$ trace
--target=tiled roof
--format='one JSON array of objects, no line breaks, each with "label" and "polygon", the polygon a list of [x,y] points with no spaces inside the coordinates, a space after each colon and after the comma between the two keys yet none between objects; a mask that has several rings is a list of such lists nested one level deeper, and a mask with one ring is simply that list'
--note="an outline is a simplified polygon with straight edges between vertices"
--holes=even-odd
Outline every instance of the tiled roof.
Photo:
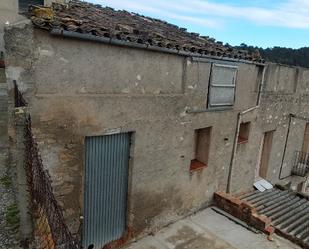
[{"label": "tiled roof", "polygon": [[309,228],[308,224],[309,212],[309,199],[306,195],[289,190],[283,187],[279,189],[275,188],[263,192],[257,191],[240,196],[241,201],[245,201],[254,207],[258,215],[263,215],[271,220],[271,225],[275,228],[277,233],[306,248],[309,248]]},{"label": "tiled roof", "polygon": [[187,32],[187,30],[161,20],[156,19],[125,11],[118,11],[111,8],[79,1],[72,1],[67,4],[53,4],[51,8],[43,8],[32,6],[30,13],[33,24],[37,27],[49,30],[55,29],[59,29],[81,33],[100,37],[113,38],[118,40],[132,42],[152,46],[176,50],[186,52],[196,53],[202,55],[230,58],[258,62],[263,62],[259,52],[251,53],[245,50],[236,49],[230,46],[224,46],[222,42],[216,42],[214,39],[194,33]]}]

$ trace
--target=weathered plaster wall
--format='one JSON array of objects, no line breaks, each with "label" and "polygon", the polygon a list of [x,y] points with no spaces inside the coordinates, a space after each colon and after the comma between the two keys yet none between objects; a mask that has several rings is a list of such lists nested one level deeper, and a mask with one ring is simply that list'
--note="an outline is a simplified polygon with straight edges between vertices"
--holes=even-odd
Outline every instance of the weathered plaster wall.
[{"label": "weathered plaster wall", "polygon": [[[25,18],[18,14],[18,0],[1,0],[0,3],[0,65],[2,65],[2,61],[4,60],[5,52],[4,35],[4,31],[5,27],[8,27],[14,23],[18,22],[23,20]],[[8,147],[8,141],[7,137],[8,133],[8,129],[7,125],[9,121],[8,112],[8,97],[7,99],[8,92],[6,78],[6,70],[0,66],[0,143],[0,147]]]},{"label": "weathered plaster wall", "polygon": [[[102,135],[112,130],[134,131],[130,176],[128,218],[128,224],[136,234],[149,232],[205,206],[211,203],[213,192],[226,189],[238,113],[256,105],[259,87],[262,77],[262,69],[256,66],[247,64],[238,64],[238,68],[235,104],[233,109],[217,112],[186,113],[188,109],[204,109],[206,105],[211,66],[211,62],[197,62],[191,58],[82,41],[50,37],[47,33],[36,30],[33,35],[31,25],[23,24],[9,28],[5,37],[8,55],[6,71],[11,94],[13,80],[16,80],[29,104],[33,120],[33,125],[43,158],[44,164],[52,176],[55,193],[59,202],[64,208],[66,218],[74,233],[78,230],[79,220],[83,207],[84,136]],[[290,125],[290,133],[284,158],[283,154],[289,122],[289,113],[308,117],[309,70],[270,64],[266,72],[260,108],[243,116],[243,122],[251,122],[249,142],[237,146],[231,185],[233,192],[241,192],[251,189],[257,172],[263,135],[267,131],[275,130],[267,179],[275,183],[279,181],[279,172],[283,158],[282,176],[289,176],[291,169],[294,151],[301,148],[306,121],[293,118]],[[208,167],[198,172],[189,173],[189,165],[194,156],[194,130],[212,126],[212,132]]]},{"label": "weathered plaster wall", "polygon": [[[5,49],[3,35],[4,37],[4,28],[10,24],[14,23],[23,19],[23,17],[18,14],[18,0],[1,0],[0,3],[0,61],[4,60]],[[8,104],[7,95],[7,88],[5,70],[4,68],[0,68],[0,102],[1,106],[0,107],[2,114],[0,118],[1,119],[0,126],[0,145],[4,140],[7,146],[7,139],[3,139],[3,136],[7,136],[7,102]]]},{"label": "weathered plaster wall", "polygon": [[4,51],[4,39],[3,41],[4,27],[5,27],[7,22],[8,22],[11,24],[19,21],[25,18],[21,16],[18,13],[18,0],[1,0],[0,3],[0,52],[3,51]]},{"label": "weathered plaster wall", "polygon": [[233,166],[231,182],[231,191],[239,193],[248,191],[252,189],[255,178],[255,171],[258,159],[259,151],[259,143],[261,134],[260,132],[259,125],[257,122],[257,110],[248,113],[242,117],[242,123],[250,122],[250,128],[248,142],[241,144],[237,144],[235,159]]},{"label": "weathered plaster wall", "polygon": [[[16,79],[29,104],[33,120],[33,125],[43,158],[44,164],[52,176],[55,193],[65,211],[65,215],[73,231],[77,231],[83,204],[84,136],[102,135],[111,130],[134,131],[134,145],[130,173],[128,224],[136,234],[153,230],[203,207],[210,203],[214,191],[226,189],[226,185],[238,112],[255,105],[260,74],[257,66],[239,63],[236,100],[234,109],[218,112],[204,112],[196,114],[185,113],[187,109],[204,109],[206,104],[210,69],[210,62],[195,62],[188,58],[179,56],[67,39],[54,38],[41,31],[35,31],[35,37],[28,37],[31,32],[31,27],[27,26],[24,33],[17,29],[8,30],[5,40],[12,41],[15,36],[27,36],[23,44],[19,43],[22,39],[7,44],[8,56],[8,71],[10,82]],[[190,174],[189,165],[194,156],[194,129],[209,127],[213,126],[210,150],[209,164],[206,169]],[[15,56],[15,51],[28,51],[29,55]]]},{"label": "weathered plaster wall", "polygon": [[[279,183],[280,179],[291,175],[295,151],[302,149],[305,126],[307,121],[302,120],[298,118],[290,118],[290,113],[305,118],[309,118],[309,105],[308,107],[309,98],[308,94],[309,90],[309,84],[308,80],[309,70],[302,68],[292,67],[273,64],[269,64],[265,76],[265,80],[261,95],[261,104],[259,109],[249,115],[245,115],[244,121],[250,121],[251,125],[250,134],[248,143],[238,145],[236,160],[233,172],[232,188],[234,192],[241,192],[245,189],[241,186],[247,186],[247,190],[252,187],[252,183],[256,176],[258,176],[257,172],[259,165],[264,133],[270,131],[274,131],[273,143],[269,161],[269,166],[267,175],[267,179],[273,183]],[[289,124],[290,122],[290,129],[288,139],[287,137]],[[279,173],[282,166],[282,174]]]},{"label": "weathered plaster wall", "polygon": [[[266,82],[262,97],[262,105],[260,111],[260,116],[261,128],[263,131],[276,130],[274,134],[274,142],[270,160],[269,177],[268,175],[269,180],[278,181],[279,172],[281,165],[283,154],[285,144],[287,144],[286,152],[283,159],[283,167],[281,177],[289,176],[291,172],[293,157],[296,150],[301,150],[303,141],[305,126],[307,121],[296,118],[291,119],[289,136],[286,143],[286,139],[289,125],[289,114],[293,114],[302,117],[309,118],[309,112],[308,104],[309,100],[308,89],[309,86],[307,77],[309,72],[308,69],[270,64],[266,76]],[[284,89],[279,85],[285,85]]]}]

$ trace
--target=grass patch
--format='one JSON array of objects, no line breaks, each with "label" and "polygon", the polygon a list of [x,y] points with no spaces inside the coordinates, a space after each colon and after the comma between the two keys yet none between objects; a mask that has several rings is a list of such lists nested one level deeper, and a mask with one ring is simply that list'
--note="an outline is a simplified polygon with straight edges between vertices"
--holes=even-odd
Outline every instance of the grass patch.
[{"label": "grass patch", "polygon": [[19,210],[16,204],[13,204],[8,207],[5,214],[6,222],[10,229],[14,232],[18,232],[19,227],[20,225],[20,221]]},{"label": "grass patch", "polygon": [[1,184],[2,184],[6,187],[8,187],[12,186],[12,181],[10,177],[8,176],[2,176],[0,179]]}]

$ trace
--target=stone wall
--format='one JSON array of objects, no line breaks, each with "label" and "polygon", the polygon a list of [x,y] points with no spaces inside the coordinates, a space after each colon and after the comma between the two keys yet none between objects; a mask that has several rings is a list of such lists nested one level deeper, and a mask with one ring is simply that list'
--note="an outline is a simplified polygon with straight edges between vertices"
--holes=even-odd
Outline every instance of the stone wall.
[{"label": "stone wall", "polygon": [[[243,181],[247,182],[249,188],[251,182],[256,178],[260,160],[264,133],[270,131],[274,131],[272,148],[270,153],[269,166],[267,174],[267,179],[273,183],[278,183],[281,179],[290,177],[294,159],[295,151],[301,151],[306,123],[309,122],[309,112],[308,103],[309,99],[308,92],[308,78],[309,70],[303,68],[293,67],[275,64],[268,64],[266,72],[264,85],[261,94],[261,102],[260,107],[257,111],[246,116],[244,119],[251,122],[251,127],[249,140],[247,144],[238,145],[237,152],[237,157],[233,174],[233,190],[237,192],[243,192]],[[290,118],[290,114],[297,116]]]},{"label": "stone wall", "polygon": [[[260,71],[257,66],[241,63],[234,63],[238,68],[236,99],[233,109],[217,112],[186,113],[187,109],[206,109],[208,86],[211,65],[210,61],[199,62],[185,57],[141,50],[66,39],[53,38],[44,32],[36,30],[31,38],[31,26],[8,29],[6,36],[8,55],[7,59],[10,82],[16,79],[29,105],[33,120],[33,127],[40,146],[44,164],[51,174],[56,195],[65,211],[65,215],[71,226],[72,230],[76,231],[79,225],[79,217],[82,213],[83,205],[84,136],[103,135],[111,130],[134,131],[134,146],[130,171],[128,223],[136,234],[153,230],[208,205],[212,200],[213,191],[225,190],[236,126],[237,112],[254,106],[257,100]],[[198,172],[189,172],[190,161],[194,156],[194,130],[212,126],[212,134],[208,167]],[[25,43],[19,43],[19,39],[12,41],[18,35]],[[22,51],[17,57],[15,51]]]},{"label": "stone wall", "polygon": [[9,144],[13,140],[9,139],[8,133],[9,127],[9,121],[11,117],[8,110],[9,102],[5,68],[0,67],[0,227],[1,225],[0,234],[0,248],[19,248],[19,241],[24,238],[21,236],[19,228],[20,224],[20,210],[16,199],[17,181],[13,181],[16,179],[16,164],[12,162],[12,156]]},{"label": "stone wall", "polygon": [[[265,87],[263,93],[263,100],[261,108],[260,117],[261,127],[262,131],[269,130],[276,130],[274,137],[274,145],[270,160],[269,179],[273,181],[279,178],[279,170],[282,165],[282,173],[281,177],[285,177],[291,175],[291,168],[293,164],[293,157],[296,150],[301,150],[302,146],[305,128],[309,115],[309,107],[308,109],[309,95],[308,80],[309,70],[303,68],[291,67],[273,64],[269,64]],[[284,146],[286,146],[286,152],[283,156]],[[295,117],[289,118],[290,114],[297,116]],[[302,119],[303,118],[307,119],[307,121]]]},{"label": "stone wall", "polygon": [[8,24],[12,24],[22,20],[25,18],[18,14],[18,0],[1,0],[0,5],[0,52],[4,52],[4,42],[3,37],[4,31],[4,27],[8,25]]},{"label": "stone wall", "polygon": [[[211,203],[215,191],[225,191],[226,189],[236,130],[238,113],[257,105],[259,87],[262,79],[262,68],[253,64],[219,61],[214,62],[238,66],[235,103],[233,108],[220,111],[205,110],[207,101],[208,87],[212,60],[202,60],[163,53],[62,38],[55,38],[40,30],[33,30],[30,24],[22,24],[8,29],[5,36],[7,55],[7,73],[9,80],[9,89],[11,94],[13,81],[16,80],[28,103],[33,120],[33,129],[39,143],[44,165],[51,175],[56,197],[64,210],[65,216],[73,232],[77,231],[80,224],[79,218],[83,213],[84,143],[85,136],[103,135],[115,130],[133,132],[133,145],[129,177],[128,210],[128,225],[137,236],[154,230],[204,207]],[[274,65],[270,65],[267,69],[260,108],[243,116],[243,122],[251,122],[249,141],[237,147],[234,168],[232,172],[232,191],[242,192],[252,188],[259,159],[259,151],[263,132],[276,128],[268,178],[274,183],[278,181],[279,164],[287,129],[287,114],[293,112],[302,115],[307,115],[301,110],[306,109],[304,92],[308,71]],[[189,170],[190,162],[194,157],[194,130],[208,127],[212,127],[208,167],[194,173]],[[299,121],[293,121],[289,143],[289,152],[299,147],[303,126]],[[285,154],[286,165],[284,174],[288,174],[291,155]],[[300,83],[294,85],[296,77]],[[200,110],[195,113],[187,110]]]}]

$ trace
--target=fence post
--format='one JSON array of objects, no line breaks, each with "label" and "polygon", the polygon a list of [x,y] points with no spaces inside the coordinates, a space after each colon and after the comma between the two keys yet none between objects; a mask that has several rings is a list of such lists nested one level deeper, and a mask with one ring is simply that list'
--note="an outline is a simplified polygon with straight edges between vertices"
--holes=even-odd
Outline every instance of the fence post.
[{"label": "fence post", "polygon": [[26,107],[15,108],[14,118],[15,122],[16,136],[16,187],[17,205],[19,209],[20,226],[19,230],[20,238],[22,244],[24,248],[28,248],[33,235],[33,227],[30,206],[30,194],[28,191],[28,187],[26,174],[25,163],[25,157],[26,153],[25,144],[25,129],[27,114]]}]

